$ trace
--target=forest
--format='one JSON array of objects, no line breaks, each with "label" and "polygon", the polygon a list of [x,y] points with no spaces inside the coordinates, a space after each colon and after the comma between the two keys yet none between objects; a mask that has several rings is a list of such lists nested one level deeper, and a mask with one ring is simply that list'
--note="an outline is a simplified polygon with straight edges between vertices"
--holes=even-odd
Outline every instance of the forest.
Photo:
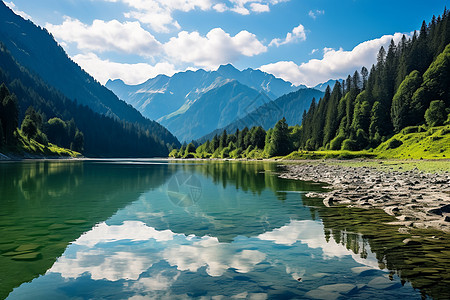
[{"label": "forest", "polygon": [[[431,127],[450,124],[450,29],[449,12],[446,8],[441,16],[435,17],[427,24],[424,20],[419,32],[415,31],[411,37],[404,36],[396,45],[392,40],[387,50],[382,46],[378,53],[377,63],[371,66],[370,71],[365,67],[346,78],[341,84],[338,80],[332,90],[329,86],[320,101],[313,100],[308,110],[303,112],[301,126],[288,126],[284,118],[266,132],[261,127],[245,128],[230,135],[225,131],[201,145],[191,143],[171,152],[169,156],[178,157],[262,158],[286,155],[293,151],[302,150],[310,151],[319,150],[347,150],[351,151],[374,149],[399,132],[417,132],[426,131]],[[393,148],[402,141],[390,140]]]},{"label": "forest", "polygon": [[96,113],[86,106],[78,104],[76,100],[72,101],[66,97],[60,92],[46,83],[36,74],[19,65],[4,46],[0,44],[0,84],[2,84],[2,92],[0,112],[3,127],[1,141],[4,146],[16,143],[14,139],[14,131],[20,127],[33,138],[42,143],[49,142],[81,152],[84,156],[99,157],[144,157],[167,156],[171,148],[180,146],[178,140],[163,127],[157,123],[149,120],[145,123],[136,123],[120,120],[115,117],[102,115]]}]

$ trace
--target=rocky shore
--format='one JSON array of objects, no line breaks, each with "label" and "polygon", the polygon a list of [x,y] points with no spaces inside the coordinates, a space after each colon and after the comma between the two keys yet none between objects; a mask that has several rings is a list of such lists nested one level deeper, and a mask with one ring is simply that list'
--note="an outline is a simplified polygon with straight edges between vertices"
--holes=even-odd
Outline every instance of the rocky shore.
[{"label": "rocky shore", "polygon": [[391,223],[401,226],[399,230],[407,232],[409,228],[434,228],[450,233],[450,171],[439,173],[426,173],[418,170],[402,171],[387,171],[369,167],[357,167],[339,166],[323,162],[313,162],[294,165],[285,165],[281,167],[285,170],[279,177],[299,180],[325,183],[329,184],[330,191],[323,193],[308,193],[306,197],[318,197],[323,198],[323,203],[327,206],[346,205],[350,207],[373,208],[382,209],[388,214],[396,217],[398,221]]}]

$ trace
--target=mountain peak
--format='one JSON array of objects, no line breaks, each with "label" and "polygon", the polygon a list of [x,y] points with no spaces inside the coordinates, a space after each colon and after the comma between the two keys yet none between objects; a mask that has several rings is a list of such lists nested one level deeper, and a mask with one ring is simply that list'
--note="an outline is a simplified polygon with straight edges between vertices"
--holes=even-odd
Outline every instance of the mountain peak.
[{"label": "mountain peak", "polygon": [[232,64],[228,64],[224,65],[221,65],[217,70],[217,72],[222,73],[227,72],[225,73],[234,72],[239,72],[239,70],[235,68]]}]

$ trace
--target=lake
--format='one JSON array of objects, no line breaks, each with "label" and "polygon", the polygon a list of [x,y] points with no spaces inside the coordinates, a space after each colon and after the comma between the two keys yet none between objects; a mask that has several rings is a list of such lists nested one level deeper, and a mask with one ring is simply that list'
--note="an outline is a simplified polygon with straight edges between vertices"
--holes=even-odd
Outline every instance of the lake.
[{"label": "lake", "polygon": [[[398,227],[384,224],[394,220],[382,211],[325,207],[320,199],[304,197],[308,192],[324,190],[323,185],[277,178],[279,168],[275,162],[191,162],[156,160],[125,159],[121,160],[85,160],[0,162],[0,298],[15,299],[261,299],[396,299],[449,298],[449,236],[440,232],[417,232],[412,235],[399,233]],[[413,242],[402,242],[409,237]]]}]

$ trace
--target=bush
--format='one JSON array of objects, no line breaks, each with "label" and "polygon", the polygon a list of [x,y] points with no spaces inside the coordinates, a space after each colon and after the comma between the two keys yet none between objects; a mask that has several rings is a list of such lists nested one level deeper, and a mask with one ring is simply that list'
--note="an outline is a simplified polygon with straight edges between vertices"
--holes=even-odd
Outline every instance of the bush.
[{"label": "bush", "polygon": [[48,146],[48,139],[44,132],[38,131],[37,135],[35,136],[35,140],[39,143],[45,146]]},{"label": "bush", "polygon": [[355,140],[350,139],[346,139],[342,142],[342,146],[341,150],[354,151],[357,149],[357,144]]},{"label": "bush", "polygon": [[408,134],[414,133],[418,133],[419,131],[419,127],[417,126],[411,126],[407,127],[404,127],[406,128],[402,129],[401,133],[405,135]]},{"label": "bush", "polygon": [[403,143],[402,141],[395,138],[392,139],[388,142],[386,150],[387,149],[394,149],[400,147]]},{"label": "bush", "polygon": [[181,157],[179,155],[179,151],[177,149],[173,149],[169,154],[169,157],[177,158]]},{"label": "bush", "polygon": [[427,124],[431,127],[442,125],[446,120],[445,104],[444,101],[440,100],[435,100],[430,103],[430,107],[426,110],[425,115],[425,119]]},{"label": "bush", "polygon": [[236,149],[235,149],[229,153],[230,158],[236,158],[234,159],[241,158],[242,148],[238,148]]},{"label": "bush", "polygon": [[220,155],[222,159],[227,158],[229,158],[230,154],[230,149],[229,147],[225,147],[221,152],[221,155]]},{"label": "bush", "polygon": [[365,133],[363,129],[358,129],[356,135],[357,148],[359,149],[363,149],[368,145],[369,141],[367,134]]},{"label": "bush", "polygon": [[330,143],[330,149],[333,150],[340,150],[342,145],[342,143],[345,139],[345,137],[341,135],[337,135]]},{"label": "bush", "polygon": [[195,155],[192,153],[187,153],[182,157],[185,158],[195,158]]},{"label": "bush", "polygon": [[219,148],[215,150],[211,157],[212,158],[219,158],[221,157],[221,153]]}]

